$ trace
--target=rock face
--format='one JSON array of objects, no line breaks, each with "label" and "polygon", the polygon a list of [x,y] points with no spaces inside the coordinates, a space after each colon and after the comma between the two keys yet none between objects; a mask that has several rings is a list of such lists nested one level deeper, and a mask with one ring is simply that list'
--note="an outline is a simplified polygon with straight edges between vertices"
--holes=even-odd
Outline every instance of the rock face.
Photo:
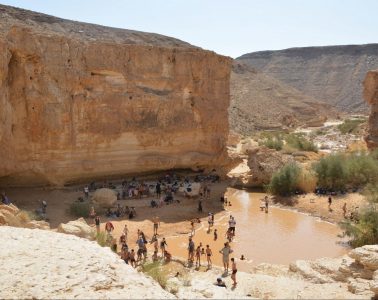
[{"label": "rock face", "polygon": [[239,62],[246,63],[267,75],[277,79],[301,91],[307,95],[323,101],[336,107],[342,111],[357,112],[367,112],[368,108],[361,97],[362,93],[362,81],[367,71],[378,68],[378,44],[368,44],[364,45],[355,45],[316,47],[293,48],[277,51],[265,51],[246,54],[237,59]]},{"label": "rock face", "polygon": [[368,123],[368,133],[365,138],[368,148],[373,149],[378,147],[378,70],[373,71],[369,71],[366,75],[364,82],[364,93],[363,93],[365,101],[371,106],[371,110]]},{"label": "rock face", "polygon": [[115,205],[117,201],[117,197],[115,192],[113,190],[106,188],[100,188],[102,189],[97,189],[94,193],[92,198],[95,203],[101,207],[106,208],[111,208]]},{"label": "rock face", "polygon": [[42,221],[31,220],[28,214],[24,211],[20,211],[17,207],[12,204],[8,205],[4,205],[0,204],[0,226],[4,225],[17,227],[34,228],[44,229],[47,230],[51,228],[48,222]]},{"label": "rock face", "polygon": [[92,240],[95,238],[95,232],[94,228],[88,225],[86,221],[82,218],[77,219],[79,220],[70,221],[66,224],[62,223],[58,226],[57,231],[61,233],[69,234],[77,236],[83,238],[87,239]]},{"label": "rock face", "polygon": [[229,83],[231,59],[165,36],[111,28],[65,20],[50,16],[0,5],[0,145],[0,184],[24,185],[35,184],[62,184],[96,177],[131,174],[178,168],[210,168],[221,164],[225,157],[228,131]]},{"label": "rock face", "polygon": [[285,165],[290,162],[294,161],[291,156],[283,154],[275,150],[264,147],[258,147],[248,151],[248,160],[247,164],[250,169],[249,175],[247,177],[247,181],[243,186],[254,187],[260,187],[264,185],[269,183],[273,174]]},{"label": "rock face", "polygon": [[1,282],[6,283],[0,290],[0,298],[7,299],[23,299],[27,298],[44,299],[71,299],[75,298],[84,299],[152,299],[175,298],[165,291],[153,280],[142,275],[126,264],[114,253],[108,248],[102,248],[96,243],[81,239],[75,236],[47,231],[8,227],[0,227],[0,243],[8,247],[0,247],[0,258],[2,269],[0,276]]},{"label": "rock face", "polygon": [[233,63],[233,70],[231,74],[231,104],[229,110],[229,120],[231,129],[246,136],[257,130],[277,129],[281,130],[282,127],[291,128],[301,125],[308,126],[322,126],[328,116],[335,118],[337,114],[331,106],[318,100],[306,95],[298,90],[260,72],[246,64],[238,62]]}]

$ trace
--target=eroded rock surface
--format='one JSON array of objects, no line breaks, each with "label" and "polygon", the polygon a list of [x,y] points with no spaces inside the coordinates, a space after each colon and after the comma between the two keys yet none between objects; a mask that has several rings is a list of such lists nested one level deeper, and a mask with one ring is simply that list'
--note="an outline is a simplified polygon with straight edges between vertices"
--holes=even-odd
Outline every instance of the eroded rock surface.
[{"label": "eroded rock surface", "polygon": [[248,155],[247,166],[249,167],[249,171],[238,178],[237,182],[235,184],[236,186],[253,187],[261,187],[269,183],[273,174],[285,165],[290,162],[294,162],[294,159],[290,155],[282,154],[281,152],[271,149],[261,146],[263,147],[255,147],[248,149],[247,153]]},{"label": "eroded rock surface", "polygon": [[26,211],[22,211],[18,209],[15,205],[11,204],[10,205],[6,205],[0,204],[0,226],[5,225],[17,227],[34,228],[45,229],[47,230],[51,228],[48,222],[43,221],[31,220],[31,219]]},{"label": "eroded rock surface", "polygon": [[179,40],[163,36],[69,21],[50,16],[0,5],[0,145],[0,183],[13,185],[46,184],[61,184],[102,176],[131,174],[178,168],[209,168],[220,166],[227,156],[226,147],[228,132],[229,81],[231,59],[190,45]]},{"label": "eroded rock surface", "polygon": [[0,258],[2,269],[0,280],[3,284],[0,290],[0,299],[75,299],[152,299],[175,298],[165,291],[153,280],[139,273],[129,266],[108,248],[102,248],[96,242],[92,242],[70,235],[35,229],[34,230],[2,226],[0,230],[0,244],[8,246],[0,248]]},{"label": "eroded rock surface", "polygon": [[102,189],[97,189],[94,193],[92,197],[93,202],[100,206],[100,207],[107,208],[111,208],[115,205],[117,201],[117,197],[116,192],[112,190],[107,188],[100,188]]},{"label": "eroded rock surface", "polygon": [[61,233],[69,234],[77,236],[83,238],[87,239],[92,240],[95,238],[95,229],[89,225],[87,223],[83,218],[79,218],[79,219],[67,222],[66,224],[62,223],[58,226],[57,231]]},{"label": "eroded rock surface", "polygon": [[370,149],[374,149],[378,147],[378,70],[373,71],[369,71],[366,75],[364,82],[364,96],[365,100],[370,106],[370,114],[368,124],[368,130],[367,135],[365,138],[367,145]]}]

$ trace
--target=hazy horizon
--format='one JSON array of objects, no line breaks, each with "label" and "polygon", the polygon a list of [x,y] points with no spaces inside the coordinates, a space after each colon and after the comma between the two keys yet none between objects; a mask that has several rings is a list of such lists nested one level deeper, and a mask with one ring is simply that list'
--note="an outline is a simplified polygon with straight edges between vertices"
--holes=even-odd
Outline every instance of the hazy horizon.
[{"label": "hazy horizon", "polygon": [[378,1],[373,0],[357,1],[348,0],[328,1],[323,0],[311,1],[290,0],[285,2],[277,0],[265,1],[255,1],[239,0],[230,2],[225,0],[217,1],[213,0],[203,1],[199,0],[185,1],[176,0],[154,1],[117,1],[87,0],[79,1],[67,0],[63,2],[36,0],[32,1],[22,0],[4,0],[1,4],[14,6],[67,19],[113,27],[156,33],[176,38],[208,50],[235,58],[246,53],[259,51],[280,50],[290,48],[318,46],[353,45],[377,43],[376,36],[376,28],[378,28],[378,19],[374,15],[378,8]]}]

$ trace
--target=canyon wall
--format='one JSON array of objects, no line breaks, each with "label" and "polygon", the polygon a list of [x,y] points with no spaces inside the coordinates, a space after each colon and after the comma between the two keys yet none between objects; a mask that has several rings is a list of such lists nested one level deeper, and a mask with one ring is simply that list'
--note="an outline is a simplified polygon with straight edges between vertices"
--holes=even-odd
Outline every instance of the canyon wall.
[{"label": "canyon wall", "polygon": [[378,69],[373,71],[369,71],[366,75],[364,82],[364,93],[363,93],[365,100],[371,107],[371,111],[369,117],[367,134],[365,140],[369,149],[374,149],[378,147]]},{"label": "canyon wall", "polygon": [[231,104],[229,110],[229,116],[230,128],[237,133],[247,136],[252,134],[257,130],[282,130],[282,128],[293,128],[299,126],[322,126],[328,117],[334,118],[338,115],[331,105],[322,102],[306,95],[298,90],[275,79],[245,64],[236,62],[233,65],[233,70],[231,74]]},{"label": "canyon wall", "polygon": [[202,168],[219,166],[226,156],[226,143],[228,132],[229,81],[231,65],[231,59],[190,45],[179,40],[159,35],[112,28],[60,19],[54,17],[0,5],[0,184],[6,185],[53,184],[63,184],[91,178],[114,175],[123,175],[179,168]]},{"label": "canyon wall", "polygon": [[367,44],[365,45],[356,45],[313,47],[293,48],[276,51],[264,51],[245,54],[239,57],[237,61],[247,64],[280,81],[301,91],[305,94],[325,102],[334,106],[343,112],[360,112],[364,113],[368,112],[368,108],[362,97],[362,81],[367,71],[378,68],[378,44]]}]

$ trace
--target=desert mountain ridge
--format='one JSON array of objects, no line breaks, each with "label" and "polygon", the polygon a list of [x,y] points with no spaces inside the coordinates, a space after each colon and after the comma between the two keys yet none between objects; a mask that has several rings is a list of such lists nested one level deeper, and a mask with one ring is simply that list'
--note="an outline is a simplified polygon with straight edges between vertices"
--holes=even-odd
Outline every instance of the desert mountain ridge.
[{"label": "desert mountain ridge", "polygon": [[367,113],[368,108],[362,97],[362,82],[367,71],[378,68],[378,44],[366,44],[362,45],[346,45],[315,47],[302,47],[271,51],[263,51],[248,53],[241,56],[235,60],[245,63],[270,76],[281,81],[286,84],[295,88],[307,95],[325,102],[334,106],[338,109],[344,112],[361,113]]},{"label": "desert mountain ridge", "polygon": [[331,105],[313,98],[292,87],[285,84],[265,74],[246,64],[234,60],[231,76],[230,92],[231,98],[231,102],[229,110],[229,116],[230,128],[237,133],[247,136],[258,130],[270,130],[285,127],[310,126],[321,126],[327,118],[336,118],[339,114]]}]

